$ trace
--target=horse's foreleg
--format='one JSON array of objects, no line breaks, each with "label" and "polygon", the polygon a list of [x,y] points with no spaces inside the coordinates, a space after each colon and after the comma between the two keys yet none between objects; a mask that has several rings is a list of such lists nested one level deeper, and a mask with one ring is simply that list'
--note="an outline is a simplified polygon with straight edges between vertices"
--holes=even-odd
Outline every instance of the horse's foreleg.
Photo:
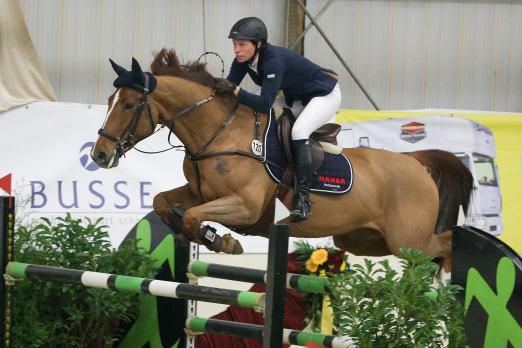
[{"label": "horse's foreleg", "polygon": [[[153,204],[154,211],[160,216],[164,223],[172,227],[173,225],[180,224],[179,228],[182,228],[180,222],[169,210],[175,207],[180,207],[186,210],[199,204],[197,197],[190,191],[188,183],[186,185],[167,191],[161,192],[154,197]],[[178,235],[179,239],[185,240],[191,238],[181,238],[181,235]]]},{"label": "horse's foreleg", "polygon": [[[244,201],[240,196],[234,195],[229,195],[191,208],[186,211],[183,221],[183,232],[191,235],[193,239],[198,239],[203,221],[212,221],[228,226],[233,225],[237,226],[254,224],[258,216],[245,206]],[[225,235],[215,250],[234,254],[242,252],[242,248],[239,242],[230,235]]]}]

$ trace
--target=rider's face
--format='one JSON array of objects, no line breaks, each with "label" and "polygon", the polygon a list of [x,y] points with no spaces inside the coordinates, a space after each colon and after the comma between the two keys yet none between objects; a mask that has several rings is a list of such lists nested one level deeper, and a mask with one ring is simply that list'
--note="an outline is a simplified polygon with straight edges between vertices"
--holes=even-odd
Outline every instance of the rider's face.
[{"label": "rider's face", "polygon": [[242,63],[248,61],[253,58],[253,57],[255,53],[255,45],[249,40],[234,39],[233,42],[234,51],[236,58],[239,63]]}]

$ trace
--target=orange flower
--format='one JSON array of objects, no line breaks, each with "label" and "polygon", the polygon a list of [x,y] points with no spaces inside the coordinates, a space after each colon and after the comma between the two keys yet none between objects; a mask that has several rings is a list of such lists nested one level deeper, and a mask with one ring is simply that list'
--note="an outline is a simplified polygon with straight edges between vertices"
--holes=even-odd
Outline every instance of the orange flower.
[{"label": "orange flower", "polygon": [[316,265],[322,265],[328,258],[328,252],[326,249],[322,248],[314,251],[311,255],[310,260]]},{"label": "orange flower", "polygon": [[314,273],[318,270],[318,265],[313,263],[311,259],[308,259],[306,263],[306,268],[309,272]]}]

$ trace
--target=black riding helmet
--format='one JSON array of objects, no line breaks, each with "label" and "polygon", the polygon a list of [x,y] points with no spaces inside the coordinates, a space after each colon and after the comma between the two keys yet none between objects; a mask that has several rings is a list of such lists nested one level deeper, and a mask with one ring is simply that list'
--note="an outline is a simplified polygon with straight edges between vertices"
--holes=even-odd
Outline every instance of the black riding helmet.
[{"label": "black riding helmet", "polygon": [[228,38],[233,39],[239,39],[255,41],[261,41],[263,44],[267,42],[267,29],[263,21],[256,17],[246,17],[236,22],[231,29]]}]

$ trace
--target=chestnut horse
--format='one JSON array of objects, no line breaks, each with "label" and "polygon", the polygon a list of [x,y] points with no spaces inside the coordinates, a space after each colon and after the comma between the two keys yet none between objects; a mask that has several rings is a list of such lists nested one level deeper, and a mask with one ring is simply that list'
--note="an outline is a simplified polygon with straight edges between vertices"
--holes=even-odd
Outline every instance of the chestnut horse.
[{"label": "chestnut horse", "polygon": [[[252,234],[266,235],[267,230],[256,225],[278,193],[278,184],[269,177],[262,162],[252,153],[251,146],[255,131],[254,111],[237,103],[232,95],[214,97],[214,79],[205,69],[204,64],[196,63],[181,65],[174,51],[163,50],[156,55],[151,67],[152,74],[142,72],[137,61],[133,59],[132,71],[128,71],[111,61],[118,77],[113,84],[118,88],[108,99],[108,115],[90,155],[98,165],[105,168],[115,167],[121,157],[139,141],[151,135],[159,124],[169,127],[186,149],[183,171],[188,183],[183,186],[157,194],[154,199],[154,209],[169,226],[177,222],[170,208],[181,207],[185,212],[177,238],[193,240],[200,243],[200,230],[202,221],[213,221],[237,230],[249,228]],[[341,195],[311,194],[313,205],[312,214],[306,221],[292,222],[287,218],[280,222],[288,224],[291,236],[308,238],[332,236],[336,246],[357,255],[380,256],[398,253],[401,247],[415,248],[433,257],[439,257],[445,270],[450,271],[452,226],[456,224],[460,206],[467,210],[472,188],[472,174],[452,153],[436,150],[421,151],[405,154],[366,148],[346,148],[342,153],[352,161],[355,181],[350,193]],[[237,240],[227,235],[217,252],[238,253],[242,250]],[[281,200],[286,207],[290,207],[293,193],[291,188]],[[261,115],[259,121],[264,128],[267,124],[268,115]]]}]

